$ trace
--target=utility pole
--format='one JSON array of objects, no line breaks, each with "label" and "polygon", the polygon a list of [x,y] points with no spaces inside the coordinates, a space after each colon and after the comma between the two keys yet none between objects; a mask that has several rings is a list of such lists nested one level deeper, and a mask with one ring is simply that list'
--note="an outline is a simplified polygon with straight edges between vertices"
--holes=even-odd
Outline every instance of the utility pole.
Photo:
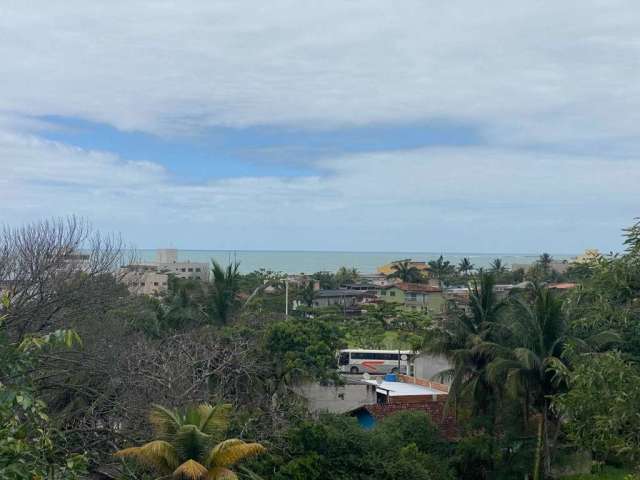
[{"label": "utility pole", "polygon": [[285,278],[285,318],[288,318],[288,313],[289,295],[289,291],[288,278]]}]

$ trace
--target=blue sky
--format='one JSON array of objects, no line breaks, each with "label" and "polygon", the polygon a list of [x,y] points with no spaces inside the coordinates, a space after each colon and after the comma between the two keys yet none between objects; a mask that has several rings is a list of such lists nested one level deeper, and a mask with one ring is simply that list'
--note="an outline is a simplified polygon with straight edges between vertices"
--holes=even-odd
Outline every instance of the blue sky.
[{"label": "blue sky", "polygon": [[380,0],[328,1],[304,6],[293,0],[258,1],[112,2],[105,4],[72,0],[56,7],[45,1],[6,7],[0,24],[3,94],[0,98],[0,222],[14,225],[51,216],[78,214],[102,230],[119,232],[135,246],[210,249],[576,253],[594,247],[605,251],[621,249],[621,230],[640,215],[640,141],[640,7],[633,1],[505,2],[391,2]]},{"label": "blue sky", "polygon": [[478,129],[470,125],[455,124],[443,121],[420,122],[396,125],[373,125],[344,127],[337,129],[297,129],[290,127],[256,126],[246,127],[210,127],[191,135],[175,135],[165,136],[142,132],[121,131],[107,124],[93,122],[71,117],[43,116],[37,119],[49,125],[39,134],[42,138],[90,150],[110,151],[125,160],[134,161],[151,160],[164,166],[179,179],[195,181],[205,178],[221,178],[251,176],[277,176],[292,177],[308,175],[318,171],[313,164],[314,160],[348,154],[412,149],[433,146],[459,146],[482,145],[484,141]]}]

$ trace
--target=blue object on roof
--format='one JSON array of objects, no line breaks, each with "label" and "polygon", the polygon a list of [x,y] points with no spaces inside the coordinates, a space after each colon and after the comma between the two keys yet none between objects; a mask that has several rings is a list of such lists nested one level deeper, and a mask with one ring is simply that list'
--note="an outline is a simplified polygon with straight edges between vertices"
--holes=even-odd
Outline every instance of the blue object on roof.
[{"label": "blue object on roof", "polygon": [[398,380],[398,378],[396,374],[392,373],[385,374],[384,381],[391,382],[397,382]]}]

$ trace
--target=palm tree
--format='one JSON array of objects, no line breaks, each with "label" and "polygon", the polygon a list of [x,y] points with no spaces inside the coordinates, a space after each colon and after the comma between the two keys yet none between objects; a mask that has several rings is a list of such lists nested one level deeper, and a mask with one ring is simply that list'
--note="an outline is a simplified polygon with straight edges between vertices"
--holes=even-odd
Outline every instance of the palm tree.
[{"label": "palm tree", "polygon": [[338,286],[345,284],[354,283],[359,280],[359,271],[355,268],[351,268],[349,269],[343,266],[338,269],[335,276]]},{"label": "palm tree", "polygon": [[234,480],[239,477],[229,468],[243,459],[263,453],[266,449],[260,443],[246,443],[239,439],[222,439],[228,427],[231,405],[212,406],[207,403],[182,411],[169,409],[158,405],[152,407],[149,417],[156,439],[139,447],[131,447],[120,450],[114,455],[124,458],[131,458],[158,475],[157,480],[165,479],[186,480]]},{"label": "palm tree", "polygon": [[224,268],[214,260],[212,260],[212,267],[213,283],[211,287],[208,309],[210,316],[218,320],[224,324],[228,323],[238,303],[237,295],[239,291],[239,281],[240,277],[239,268],[239,262],[230,263]]},{"label": "palm tree", "polygon": [[513,300],[515,315],[505,327],[509,330],[512,349],[509,354],[494,359],[487,367],[491,381],[502,388],[509,395],[523,400],[525,422],[528,422],[530,406],[540,413],[540,422],[538,430],[538,446],[534,471],[534,479],[540,478],[540,466],[544,465],[544,475],[549,476],[551,460],[549,436],[549,426],[554,420],[550,407],[551,397],[561,391],[566,385],[558,373],[566,369],[563,353],[566,345],[570,342],[586,352],[595,346],[618,341],[618,336],[610,332],[602,332],[586,340],[569,337],[569,326],[563,311],[563,300],[546,287],[535,284],[529,290],[530,301],[525,297],[517,297]]},{"label": "palm tree", "polygon": [[474,265],[473,265],[468,257],[464,257],[460,262],[458,266],[458,268],[459,272],[465,276],[469,276],[467,275],[474,269]]},{"label": "palm tree", "polygon": [[308,307],[312,307],[316,297],[315,280],[309,280],[299,292],[298,299],[304,303]]},{"label": "palm tree", "polygon": [[550,271],[551,263],[553,262],[553,258],[550,254],[546,253],[542,253],[544,254],[541,254],[537,262],[540,266],[541,267],[544,274],[546,275],[551,272]]},{"label": "palm tree", "polygon": [[495,277],[490,273],[480,270],[478,276],[471,281],[469,288],[469,296],[468,311],[460,310],[446,316],[442,325],[436,328],[427,342],[426,348],[430,353],[445,356],[453,367],[449,370],[440,373],[441,377],[449,377],[451,381],[449,401],[469,400],[475,413],[489,414],[495,404],[495,390],[487,376],[486,367],[495,357],[495,351],[488,346],[495,345],[501,312],[507,304],[497,298],[494,291]]},{"label": "palm tree", "polygon": [[428,264],[432,275],[442,284],[444,280],[447,276],[452,275],[455,271],[455,266],[448,261],[444,260],[443,256],[441,254],[438,259],[434,261],[429,261]]},{"label": "palm tree", "polygon": [[395,271],[388,277],[393,278],[398,278],[404,282],[414,283],[421,281],[421,274],[414,264],[413,266],[410,259],[396,262],[392,265],[392,269]]},{"label": "palm tree", "polygon": [[204,316],[201,306],[204,302],[202,297],[204,292],[200,281],[191,279],[181,279],[171,275],[168,282],[169,283],[167,295],[164,302],[164,308],[163,313],[165,321],[173,328],[180,328],[195,324],[201,321]]},{"label": "palm tree", "polygon": [[495,258],[491,263],[490,267],[492,272],[496,274],[500,274],[505,272],[506,270],[506,266],[505,266],[500,258]]}]

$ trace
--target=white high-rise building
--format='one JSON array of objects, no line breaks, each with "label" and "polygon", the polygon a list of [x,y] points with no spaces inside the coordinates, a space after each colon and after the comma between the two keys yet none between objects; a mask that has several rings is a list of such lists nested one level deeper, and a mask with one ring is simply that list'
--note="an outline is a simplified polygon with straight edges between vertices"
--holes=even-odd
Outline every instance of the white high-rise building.
[{"label": "white high-rise building", "polygon": [[159,295],[167,291],[169,275],[174,275],[175,277],[187,279],[198,279],[205,282],[209,281],[209,264],[205,262],[178,261],[178,249],[159,249],[156,253],[157,261],[139,263],[123,267],[124,273],[123,280],[132,292],[141,293],[151,295]]},{"label": "white high-rise building", "polygon": [[178,249],[158,249],[156,253],[158,263],[164,264],[173,263],[177,262]]}]

